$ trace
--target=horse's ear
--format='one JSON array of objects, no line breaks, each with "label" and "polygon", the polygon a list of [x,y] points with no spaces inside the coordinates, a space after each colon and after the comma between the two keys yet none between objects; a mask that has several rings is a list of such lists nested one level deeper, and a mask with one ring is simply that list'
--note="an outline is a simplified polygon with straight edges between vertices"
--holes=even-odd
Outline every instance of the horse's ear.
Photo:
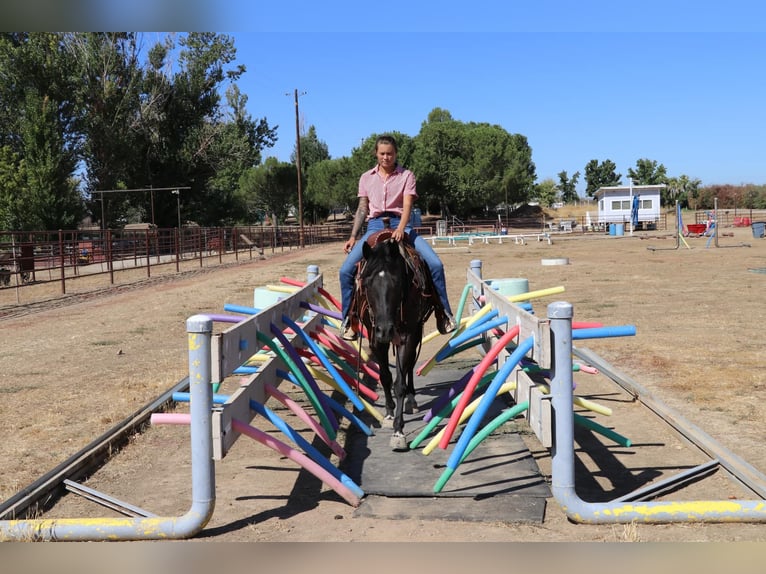
[{"label": "horse's ear", "polygon": [[364,259],[368,259],[371,254],[372,250],[370,246],[367,241],[364,241],[363,246],[363,255]]}]

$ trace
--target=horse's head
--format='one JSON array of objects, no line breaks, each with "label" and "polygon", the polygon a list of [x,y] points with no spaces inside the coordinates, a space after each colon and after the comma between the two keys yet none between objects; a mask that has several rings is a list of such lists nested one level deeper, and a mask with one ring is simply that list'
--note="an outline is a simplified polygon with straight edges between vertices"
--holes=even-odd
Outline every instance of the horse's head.
[{"label": "horse's head", "polygon": [[381,344],[390,343],[395,337],[397,328],[402,322],[404,310],[403,305],[408,287],[408,275],[405,261],[401,253],[399,244],[388,239],[371,246],[366,242],[363,247],[364,264],[359,278],[368,306],[369,320],[367,325],[371,344]]}]

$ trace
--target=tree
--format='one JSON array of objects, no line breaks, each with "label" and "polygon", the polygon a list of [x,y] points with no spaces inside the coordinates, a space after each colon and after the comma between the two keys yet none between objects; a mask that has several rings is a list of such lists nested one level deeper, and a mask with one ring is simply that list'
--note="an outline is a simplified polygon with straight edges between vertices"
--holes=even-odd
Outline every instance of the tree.
[{"label": "tree", "polygon": [[597,159],[593,159],[586,165],[585,170],[586,192],[587,197],[593,197],[600,187],[604,187],[621,185],[621,175],[616,173],[616,165],[609,158],[600,164]]},{"label": "tree", "polygon": [[[321,207],[323,203],[320,198],[321,194],[313,193],[309,193],[307,189],[308,185],[308,173],[312,166],[316,164],[330,159],[329,149],[326,143],[318,138],[315,126],[311,125],[306,135],[300,137],[301,175],[302,179],[301,182],[303,197],[303,206],[304,218],[307,213],[316,212],[317,207]],[[295,164],[297,155],[297,147],[294,147],[291,157],[291,161]]]},{"label": "tree", "polygon": [[275,223],[284,221],[291,207],[297,199],[297,174],[294,164],[279,161],[273,157],[269,157],[262,165],[249,169],[243,174],[239,184],[239,199],[246,209],[247,217],[251,220],[257,220],[267,215],[276,219]]},{"label": "tree", "polygon": [[328,159],[312,164],[308,169],[307,177],[306,196],[307,203],[315,206],[324,212],[334,208],[347,208],[352,209],[355,203],[358,189],[358,183],[361,172],[354,169],[352,160],[347,157],[337,159]]},{"label": "tree", "polygon": [[692,179],[683,173],[681,176],[667,179],[667,188],[662,191],[662,200],[665,205],[677,202],[683,206],[688,206],[691,198],[696,198],[699,187],[702,182],[698,179]]},{"label": "tree", "polygon": [[657,161],[646,159],[638,159],[636,163],[636,171],[631,168],[628,169],[628,177],[632,180],[634,185],[658,185],[667,183],[667,175],[665,166],[661,164],[658,165]]},{"label": "tree", "polygon": [[558,174],[559,180],[557,188],[560,194],[561,201],[565,203],[575,203],[578,199],[578,195],[576,189],[577,182],[580,175],[579,171],[575,172],[570,180],[566,171],[562,171]]},{"label": "tree", "polygon": [[535,185],[534,198],[538,200],[540,204],[546,207],[551,207],[557,199],[559,192],[558,188],[553,179],[548,178]]},{"label": "tree", "polygon": [[72,175],[76,167],[75,153],[65,145],[63,133],[57,117],[58,110],[55,102],[30,90],[27,96],[25,108],[26,112],[21,124],[27,183],[22,201],[23,213],[19,228],[33,230],[39,229],[48,230],[76,228],[84,213],[84,207]]},{"label": "tree", "polygon": [[4,168],[17,165],[19,173],[2,183],[4,213],[0,214],[0,219],[17,229],[54,229],[76,227],[84,212],[82,199],[78,193],[74,173],[77,162],[78,141],[71,130],[75,115],[71,95],[74,87],[70,73],[73,61],[62,47],[59,34],[47,33],[28,34],[4,34],[0,36],[0,75],[3,79],[0,91],[0,108],[5,121],[2,139],[5,145],[3,160]]},{"label": "tree", "polygon": [[25,208],[22,202],[26,196],[26,179],[25,165],[19,154],[15,153],[8,144],[0,147],[0,229],[7,230],[16,230],[25,228]]},{"label": "tree", "polygon": [[436,107],[429,115],[416,138],[413,159],[413,169],[418,179],[418,192],[426,209],[438,208],[444,215],[452,210],[462,213],[485,209],[489,205],[505,202],[525,201],[531,194],[535,177],[535,167],[531,160],[531,151],[525,137],[519,134],[510,134],[499,126],[482,123],[465,123],[454,120],[448,112]]}]

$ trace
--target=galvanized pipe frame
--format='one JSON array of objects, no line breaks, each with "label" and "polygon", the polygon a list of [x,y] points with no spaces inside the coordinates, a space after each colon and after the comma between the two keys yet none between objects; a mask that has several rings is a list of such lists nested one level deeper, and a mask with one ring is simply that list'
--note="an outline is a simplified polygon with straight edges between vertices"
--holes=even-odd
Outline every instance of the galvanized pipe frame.
[{"label": "galvanized pipe frame", "polygon": [[[241,329],[231,328],[213,344],[213,320],[208,315],[198,314],[187,319],[188,359],[191,421],[190,434],[192,478],[192,500],[190,509],[182,516],[144,516],[117,518],[22,519],[0,521],[0,541],[137,541],[183,539],[192,537],[200,532],[212,517],[215,505],[215,474],[213,424],[213,384],[220,382],[254,353],[257,329],[262,323],[255,316],[245,321]],[[323,284],[316,265],[308,268],[309,283],[294,294],[263,313],[263,319],[281,325],[283,313],[305,313],[300,304],[300,298],[313,296]],[[240,393],[235,404],[248,402],[247,421],[253,417],[249,408],[250,393]]]},{"label": "galvanized pipe frame", "polygon": [[[526,325],[527,336],[535,336],[534,353],[552,373],[550,397],[541,396],[530,402],[530,409],[536,403],[545,405],[550,402],[550,418],[542,405],[537,414],[527,413],[530,426],[543,446],[552,450],[552,493],[571,521],[583,523],[607,523],[750,522],[755,523],[766,522],[766,499],[632,502],[629,494],[611,502],[595,503],[582,500],[575,491],[573,344],[572,325],[573,309],[570,303],[560,301],[549,304],[546,319],[534,317],[495,292],[481,277],[481,261],[474,260],[467,274],[468,281],[473,287],[474,302],[478,306],[481,299],[509,317],[509,324]],[[733,474],[742,469],[746,470],[745,477],[736,476],[757,494],[766,491],[766,484],[757,479],[763,475],[716,443],[713,439],[701,433],[705,440],[698,446],[705,452],[719,456],[717,461]],[[536,384],[516,369],[518,397],[519,388],[529,387],[527,396],[532,397]],[[498,357],[498,363],[510,354],[502,351]],[[700,433],[686,433],[692,442]],[[492,335],[487,335],[487,348],[491,347]],[[651,410],[658,412],[656,405],[649,404]],[[644,398],[652,398],[644,392]],[[667,482],[675,480],[672,476]]]}]

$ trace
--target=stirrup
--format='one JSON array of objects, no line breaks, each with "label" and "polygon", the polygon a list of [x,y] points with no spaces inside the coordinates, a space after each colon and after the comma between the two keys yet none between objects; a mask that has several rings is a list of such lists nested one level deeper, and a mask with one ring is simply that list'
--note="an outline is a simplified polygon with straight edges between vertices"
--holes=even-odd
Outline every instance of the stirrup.
[{"label": "stirrup", "polygon": [[343,321],[340,327],[340,335],[343,340],[350,341],[355,341],[358,337],[358,333],[353,329],[352,322],[348,316]]},{"label": "stirrup", "polygon": [[457,328],[457,324],[453,316],[445,312],[444,314],[437,317],[437,328],[441,335],[448,334],[454,332]]}]

